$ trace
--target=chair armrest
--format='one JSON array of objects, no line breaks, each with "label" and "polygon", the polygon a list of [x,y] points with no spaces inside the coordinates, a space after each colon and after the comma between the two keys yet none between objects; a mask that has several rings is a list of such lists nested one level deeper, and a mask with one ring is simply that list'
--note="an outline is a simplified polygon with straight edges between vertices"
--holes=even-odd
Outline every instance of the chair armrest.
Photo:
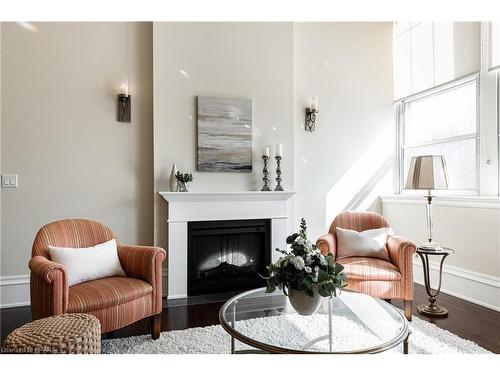
[{"label": "chair armrest", "polygon": [[166,257],[166,252],[162,248],[156,247],[143,246],[119,245],[118,248],[118,255],[122,266],[127,276],[141,279],[147,281],[155,288],[156,282],[156,276],[158,269],[161,277],[161,266],[163,261]]},{"label": "chair armrest", "polygon": [[29,268],[33,274],[47,283],[52,283],[57,282],[58,278],[55,276],[62,273],[66,280],[66,271],[63,265],[52,261],[42,256],[36,256],[31,258],[29,262]]},{"label": "chair armrest", "polygon": [[147,281],[152,285],[153,289],[152,302],[153,300],[153,314],[161,313],[162,309],[162,263],[166,257],[166,253],[164,249],[157,247],[140,246],[120,245],[118,248],[118,255],[122,266],[127,276],[141,279]]},{"label": "chair armrest", "polygon": [[323,255],[327,255],[328,253],[332,253],[334,258],[336,257],[336,236],[330,232],[319,237],[316,243],[317,246]]},{"label": "chair armrest", "polygon": [[412,257],[416,250],[416,245],[410,240],[404,237],[396,235],[392,235],[387,237],[387,247],[391,261],[395,265],[398,267],[403,276],[412,271],[413,267],[412,264]]},{"label": "chair armrest", "polygon": [[67,280],[67,275],[64,266],[48,259],[42,256],[35,256],[29,260],[29,268],[31,272],[30,291],[32,318],[37,319],[53,315],[66,313],[67,309],[68,297],[69,290]]}]

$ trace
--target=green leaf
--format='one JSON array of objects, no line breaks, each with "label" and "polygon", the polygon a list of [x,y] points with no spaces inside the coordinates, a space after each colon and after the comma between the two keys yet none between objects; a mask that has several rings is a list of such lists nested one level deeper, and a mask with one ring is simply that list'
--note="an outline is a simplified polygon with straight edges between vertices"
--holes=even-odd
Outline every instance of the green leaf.
[{"label": "green leaf", "polygon": [[286,242],[287,244],[291,244],[295,242],[296,238],[300,236],[299,235],[298,233],[295,233],[287,237]]},{"label": "green leaf", "polygon": [[268,284],[266,288],[266,293],[271,293],[275,291],[276,289],[275,285],[272,285]]},{"label": "green leaf", "polygon": [[321,284],[318,289],[318,292],[321,296],[325,297],[329,297],[330,295],[329,289],[327,284]]},{"label": "green leaf", "polygon": [[322,283],[329,280],[330,277],[328,273],[322,269],[320,268],[318,271],[318,283]]},{"label": "green leaf", "polygon": [[343,265],[339,263],[335,263],[334,268],[333,267],[334,272],[336,275],[339,274],[344,270],[344,266]]}]

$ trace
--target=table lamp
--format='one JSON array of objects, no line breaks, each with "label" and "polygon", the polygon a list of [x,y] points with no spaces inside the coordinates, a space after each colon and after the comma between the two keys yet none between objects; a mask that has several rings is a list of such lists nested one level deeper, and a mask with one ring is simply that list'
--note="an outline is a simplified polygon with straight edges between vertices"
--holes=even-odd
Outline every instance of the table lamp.
[{"label": "table lamp", "polygon": [[433,235],[433,223],[432,200],[433,196],[431,194],[431,190],[444,190],[448,189],[448,175],[444,156],[438,155],[425,155],[412,157],[406,182],[405,189],[424,190],[428,190],[426,209],[428,237],[428,241],[418,245],[424,248],[438,251],[442,248],[432,239]]}]

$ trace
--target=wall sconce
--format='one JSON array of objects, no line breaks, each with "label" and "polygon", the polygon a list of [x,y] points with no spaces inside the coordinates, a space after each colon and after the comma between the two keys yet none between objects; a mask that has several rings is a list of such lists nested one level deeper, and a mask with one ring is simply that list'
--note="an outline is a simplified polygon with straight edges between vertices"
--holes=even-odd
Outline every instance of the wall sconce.
[{"label": "wall sconce", "polygon": [[319,113],[318,99],[317,95],[316,97],[309,97],[308,100],[307,106],[305,109],[305,130],[308,131],[312,132],[315,130],[316,114]]},{"label": "wall sconce", "polygon": [[129,90],[128,79],[121,84],[118,95],[117,106],[117,120],[120,122],[131,122],[131,97],[129,94]]}]

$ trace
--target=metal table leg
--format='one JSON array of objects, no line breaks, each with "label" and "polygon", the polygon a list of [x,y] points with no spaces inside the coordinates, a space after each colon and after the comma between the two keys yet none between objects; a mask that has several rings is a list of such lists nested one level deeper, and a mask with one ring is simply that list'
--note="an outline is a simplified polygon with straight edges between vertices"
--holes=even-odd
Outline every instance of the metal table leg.
[{"label": "metal table leg", "polygon": [[408,335],[406,337],[403,342],[403,354],[408,354],[409,341],[409,337],[412,332],[410,331],[408,331]]},{"label": "metal table leg", "polygon": [[328,340],[329,344],[329,348],[330,352],[333,352],[333,335],[332,308],[333,298],[329,298],[328,305],[328,314],[329,330],[328,335],[324,335],[311,340],[303,346],[303,350],[307,350],[308,349],[318,342],[326,340]]},{"label": "metal table leg", "polygon": [[440,291],[442,282],[442,272],[444,261],[448,254],[443,252],[440,263],[439,274],[439,281],[437,289],[436,288],[434,294],[431,287],[430,276],[430,268],[428,256],[427,254],[419,254],[423,265],[424,280],[426,291],[429,297],[429,303],[420,305],[417,308],[418,312],[424,315],[438,317],[443,317],[443,318],[448,316],[448,312],[445,308],[441,307],[436,304],[436,298]]},{"label": "metal table leg", "polygon": [[[231,324],[233,329],[235,329],[236,317],[236,306],[238,302],[238,300],[237,299],[234,303],[233,307],[233,311]],[[231,354],[235,354],[235,340],[234,336],[231,335]]]}]

